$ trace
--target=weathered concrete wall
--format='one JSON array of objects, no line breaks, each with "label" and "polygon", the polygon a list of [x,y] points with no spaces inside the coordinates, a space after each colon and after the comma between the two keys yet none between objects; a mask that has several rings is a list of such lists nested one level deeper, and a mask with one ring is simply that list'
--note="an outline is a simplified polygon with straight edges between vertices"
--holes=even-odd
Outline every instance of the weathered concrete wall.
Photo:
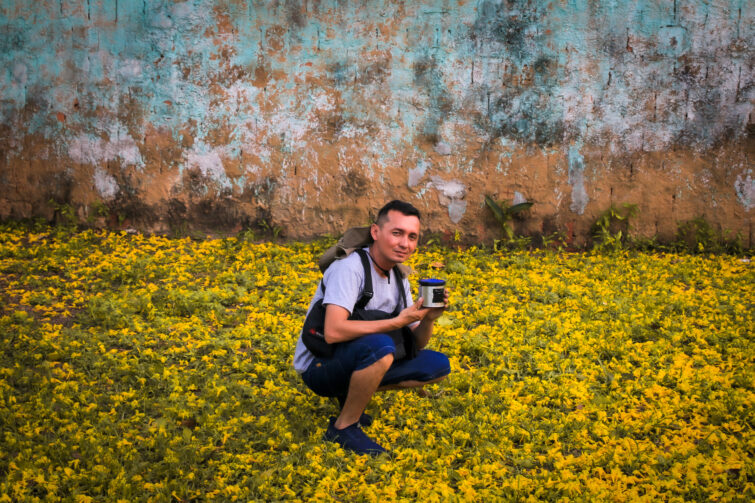
[{"label": "weathered concrete wall", "polygon": [[637,231],[670,238],[679,222],[702,214],[721,229],[742,231],[751,246],[754,201],[754,6],[746,0],[709,0],[399,1],[284,0],[268,2],[233,0],[3,0],[0,12],[0,218],[52,217],[55,203],[72,205],[84,220],[102,212],[103,204],[125,224],[159,231],[181,225],[229,231],[263,221],[299,238],[367,222],[369,211],[393,196],[410,200],[426,213],[426,228],[459,232],[474,240],[498,235],[483,202],[485,193],[509,200],[525,198],[536,201],[521,231],[549,233],[560,229],[583,239],[597,216],[612,204],[638,203]]}]

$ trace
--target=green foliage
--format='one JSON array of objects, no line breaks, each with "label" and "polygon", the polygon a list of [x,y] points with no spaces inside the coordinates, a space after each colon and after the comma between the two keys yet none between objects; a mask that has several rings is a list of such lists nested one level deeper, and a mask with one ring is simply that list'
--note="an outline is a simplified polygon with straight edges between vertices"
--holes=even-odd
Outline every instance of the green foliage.
[{"label": "green foliage", "polygon": [[426,247],[433,246],[437,246],[441,245],[443,241],[443,237],[442,233],[438,232],[430,232],[424,233],[423,231],[421,239],[421,246]]},{"label": "green foliage", "polygon": [[513,250],[520,250],[520,251],[528,249],[532,244],[532,238],[529,236],[515,236],[508,241],[500,240],[494,240],[493,249],[496,251],[506,248]]},{"label": "green foliage", "polygon": [[[172,224],[170,230],[170,235],[172,238],[179,239],[189,237],[191,233],[189,227],[188,222],[184,220],[179,223]],[[121,222],[119,218],[119,225]]]},{"label": "green foliage", "polygon": [[721,235],[709,224],[703,216],[699,216],[695,218],[681,223],[678,226],[676,237],[674,244],[678,250],[693,253],[724,253],[741,254],[744,250],[742,233],[738,233],[732,238],[730,237],[731,231],[726,230]]},{"label": "green foliage", "polygon": [[514,229],[512,223],[515,216],[531,208],[534,202],[525,202],[509,206],[506,201],[496,201],[486,194],[485,199],[485,203],[501,226],[504,244],[514,245],[518,247],[523,246],[527,247],[530,243],[528,237],[524,240],[515,238]]},{"label": "green foliage", "polygon": [[49,203],[54,209],[54,215],[53,220],[57,226],[66,229],[72,229],[76,228],[78,221],[75,210],[71,205],[66,203],[60,204],[50,198]]},{"label": "green foliage", "polygon": [[257,239],[256,234],[253,229],[249,228],[245,228],[237,234],[236,239],[241,243],[254,243]]},{"label": "green foliage", "polygon": [[281,237],[285,234],[283,227],[276,225],[271,221],[268,221],[268,219],[260,219],[257,224],[264,234],[271,236],[275,240]]},{"label": "green foliage", "polygon": [[562,231],[557,231],[551,234],[542,236],[542,244],[543,248],[548,249],[554,249],[560,252],[566,249],[567,243],[566,235]]},{"label": "green foliage", "polygon": [[630,219],[636,216],[638,212],[638,208],[636,204],[628,204],[628,203],[619,208],[613,205],[607,210],[601,214],[590,230],[595,241],[595,249],[602,251],[616,252],[623,249],[629,237],[630,225]]},{"label": "green foliage", "polygon": [[90,210],[87,216],[87,224],[92,225],[96,219],[102,217],[107,218],[109,214],[109,210],[107,206],[100,201],[96,201],[91,205]]}]

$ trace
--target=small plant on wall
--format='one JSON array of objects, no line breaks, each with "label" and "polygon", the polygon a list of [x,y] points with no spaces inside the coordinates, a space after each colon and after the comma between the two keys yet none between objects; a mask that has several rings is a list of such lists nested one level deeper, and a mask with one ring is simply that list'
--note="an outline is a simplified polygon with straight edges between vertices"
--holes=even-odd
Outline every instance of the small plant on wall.
[{"label": "small plant on wall", "polygon": [[636,216],[638,212],[638,208],[636,204],[625,204],[618,208],[612,204],[609,209],[602,213],[592,227],[592,234],[595,240],[595,248],[602,251],[617,251],[622,249],[629,236],[630,224],[630,219]]},{"label": "small plant on wall", "polygon": [[529,242],[529,238],[524,239],[515,237],[514,230],[512,223],[515,216],[531,208],[534,202],[522,202],[514,205],[510,205],[505,201],[496,201],[486,194],[485,199],[485,203],[501,226],[503,237],[503,241],[507,244],[518,244],[526,246]]}]

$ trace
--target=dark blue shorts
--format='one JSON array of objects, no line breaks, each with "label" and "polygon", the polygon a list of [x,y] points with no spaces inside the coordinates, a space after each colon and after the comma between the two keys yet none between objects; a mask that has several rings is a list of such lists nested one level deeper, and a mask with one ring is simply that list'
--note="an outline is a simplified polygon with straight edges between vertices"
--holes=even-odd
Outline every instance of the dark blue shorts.
[{"label": "dark blue shorts", "polygon": [[[318,395],[327,397],[346,396],[350,379],[352,373],[370,366],[388,354],[395,354],[395,344],[388,334],[371,334],[337,345],[331,358],[315,358],[306,371],[302,374],[302,378],[307,386]],[[394,361],[382,380],[381,385],[397,384],[409,380],[425,382],[434,380],[450,374],[450,363],[448,357],[442,353],[430,350],[420,350],[415,358],[408,360]]]}]

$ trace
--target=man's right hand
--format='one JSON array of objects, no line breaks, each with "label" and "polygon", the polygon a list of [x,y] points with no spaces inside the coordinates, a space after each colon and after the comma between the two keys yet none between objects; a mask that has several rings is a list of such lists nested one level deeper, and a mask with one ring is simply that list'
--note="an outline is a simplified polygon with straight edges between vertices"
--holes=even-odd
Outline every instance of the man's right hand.
[{"label": "man's right hand", "polygon": [[413,323],[423,320],[430,310],[422,307],[423,299],[421,296],[414,304],[406,308],[399,313],[398,317],[403,327]]}]

